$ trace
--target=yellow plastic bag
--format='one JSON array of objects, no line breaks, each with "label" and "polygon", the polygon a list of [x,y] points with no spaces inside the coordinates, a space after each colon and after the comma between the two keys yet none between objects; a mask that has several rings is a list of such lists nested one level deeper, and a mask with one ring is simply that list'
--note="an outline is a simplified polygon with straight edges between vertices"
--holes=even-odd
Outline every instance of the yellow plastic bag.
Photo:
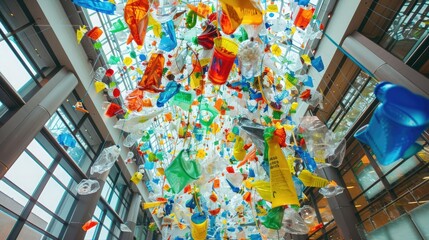
[{"label": "yellow plastic bag", "polygon": [[244,150],[244,140],[239,136],[236,137],[236,142],[235,142],[233,150],[233,154],[234,158],[238,161],[242,161],[246,155],[246,150]]},{"label": "yellow plastic bag", "polygon": [[264,138],[266,142],[266,147],[268,147],[268,155],[270,170],[270,179],[272,198],[272,207],[274,208],[279,206],[290,205],[299,205],[299,201],[296,192],[292,178],[291,172],[289,166],[279,145],[275,135],[274,136],[275,127],[270,127],[265,129],[264,134]]},{"label": "yellow plastic bag", "polygon": [[263,181],[255,181],[251,183],[252,185],[256,190],[261,197],[265,200],[271,202],[272,200],[271,187],[269,182]]}]

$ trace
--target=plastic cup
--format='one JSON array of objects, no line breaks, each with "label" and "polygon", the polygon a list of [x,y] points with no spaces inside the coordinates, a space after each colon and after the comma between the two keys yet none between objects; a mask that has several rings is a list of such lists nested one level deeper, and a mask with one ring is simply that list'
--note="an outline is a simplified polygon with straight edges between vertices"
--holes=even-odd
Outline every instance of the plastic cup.
[{"label": "plastic cup", "polygon": [[219,37],[214,40],[215,45],[215,49],[208,73],[208,77],[210,81],[214,84],[219,85],[225,84],[227,80],[235,60],[236,56],[238,52],[238,44],[232,40],[224,37]]},{"label": "plastic cup", "polygon": [[371,119],[369,124],[364,126],[357,131],[354,136],[360,141],[370,146],[381,165],[388,165],[404,156],[405,152],[413,145],[420,135],[429,125],[429,100],[421,96],[417,95],[402,87],[386,82],[382,82],[376,86],[374,92],[377,98],[382,102],[376,109]]}]

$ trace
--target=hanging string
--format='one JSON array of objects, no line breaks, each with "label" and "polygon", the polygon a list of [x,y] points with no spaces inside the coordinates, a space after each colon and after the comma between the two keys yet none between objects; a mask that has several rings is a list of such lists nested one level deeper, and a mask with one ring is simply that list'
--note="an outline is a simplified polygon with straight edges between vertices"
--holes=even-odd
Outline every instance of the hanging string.
[{"label": "hanging string", "polygon": [[[80,102],[84,103],[84,101],[87,96],[89,92],[89,90],[88,90],[91,86],[95,80],[95,79],[93,76],[92,79],[85,90],[85,94],[84,95],[80,100]],[[96,68],[97,63],[101,56],[101,51],[97,56],[97,57],[92,67],[92,69],[90,73],[87,75],[91,76],[94,71],[95,66]]]}]

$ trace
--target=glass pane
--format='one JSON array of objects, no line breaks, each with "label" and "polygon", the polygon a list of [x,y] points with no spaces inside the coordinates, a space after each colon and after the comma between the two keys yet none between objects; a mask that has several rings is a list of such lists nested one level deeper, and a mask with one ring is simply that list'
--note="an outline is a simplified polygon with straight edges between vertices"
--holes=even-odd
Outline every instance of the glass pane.
[{"label": "glass pane", "polygon": [[87,231],[85,235],[84,240],[90,240],[94,239],[94,236],[96,231],[99,227],[98,224],[97,226],[92,228]]},{"label": "glass pane", "polygon": [[[67,127],[68,125],[71,130],[75,129],[74,128],[74,127],[66,117],[65,119],[63,114],[63,119],[59,117],[58,112],[61,112],[59,111],[53,114],[53,115],[48,121],[45,125],[45,126],[51,133],[55,138],[59,136],[62,133],[67,133],[71,134],[70,130]],[[64,118],[64,122],[63,120]]]},{"label": "glass pane", "polygon": [[94,217],[99,220],[101,219],[101,216],[102,212],[99,206],[97,206],[94,212]]},{"label": "glass pane", "polygon": [[117,210],[117,208],[119,200],[119,196],[114,192],[110,201],[109,204],[113,209]]},{"label": "glass pane", "polygon": [[15,184],[27,193],[31,195],[39,183],[42,177],[45,173],[45,170],[42,169],[28,154],[24,152],[17,160],[6,174],[5,177],[9,180]]},{"label": "glass pane", "polygon": [[[3,22],[0,21],[0,30],[4,33],[6,34],[10,31],[6,30],[6,29],[3,23]],[[1,35],[0,38],[1,41],[3,39]]]},{"label": "glass pane", "polygon": [[0,211],[0,239],[6,239],[17,220],[16,218],[12,216],[1,210]]},{"label": "glass pane", "polygon": [[109,232],[107,228],[103,226],[101,229],[100,236],[99,234],[99,239],[108,239]]},{"label": "glass pane", "polygon": [[[72,178],[68,172],[60,165],[58,165],[55,170],[53,174],[57,177],[60,182],[66,186],[69,186],[72,180]],[[73,191],[74,193],[73,189],[69,189]]]},{"label": "glass pane", "polygon": [[417,166],[418,166],[420,162],[417,158],[413,156],[402,163],[402,161],[397,161],[389,165],[385,166],[379,164],[381,171],[385,174],[395,167],[399,164],[402,164],[386,176],[387,179],[391,184],[395,182],[399,179],[404,176],[413,169]]},{"label": "glass pane", "polygon": [[18,236],[17,239],[17,240],[21,240],[38,239],[48,240],[53,239],[44,235],[40,232],[29,226],[30,225],[25,224]]},{"label": "glass pane", "polygon": [[[360,172],[357,176],[358,181],[362,189],[368,189],[372,184],[378,180],[379,180],[379,178],[372,166],[368,165]],[[382,192],[385,188],[381,181],[377,183],[364,193],[367,199],[371,199],[375,197],[378,193]]]},{"label": "glass pane", "polygon": [[28,150],[48,169],[53,160],[53,158],[45,149],[35,138],[28,146],[27,149]]},{"label": "glass pane", "polygon": [[87,140],[88,143],[94,151],[97,151],[99,147],[99,146],[102,142],[102,140],[99,136],[93,125],[89,119],[88,117],[84,122],[81,128],[80,127],[80,132],[81,132],[83,137]]},{"label": "glass pane", "polygon": [[60,233],[63,226],[64,225],[47,212],[43,210],[43,209],[36,205],[32,210],[32,211],[29,217],[28,216],[28,221],[29,221],[38,227],[44,230],[57,237],[58,237]]},{"label": "glass pane", "polygon": [[0,118],[9,110],[0,100]]},{"label": "glass pane", "polygon": [[[36,85],[32,77],[27,71],[5,41],[0,41],[0,51],[2,56],[0,59],[0,71],[16,91],[24,90],[24,88],[32,88],[36,86]],[[13,41],[11,41],[15,49],[19,52],[19,49]],[[29,64],[25,57],[23,59],[25,64],[29,67]]]},{"label": "glass pane", "polygon": [[109,216],[108,214],[104,220],[103,225],[109,229],[111,228],[112,224],[112,220]]},{"label": "glass pane", "polygon": [[64,188],[57,183],[52,177],[48,182],[38,200],[38,202],[45,206],[47,208],[54,213],[58,212],[57,211],[57,209],[62,203],[62,199],[65,194],[67,194]]},{"label": "glass pane", "polygon": [[0,205],[4,207],[17,214],[21,214],[22,211],[28,201],[28,199],[10,186],[3,181],[0,181]]}]

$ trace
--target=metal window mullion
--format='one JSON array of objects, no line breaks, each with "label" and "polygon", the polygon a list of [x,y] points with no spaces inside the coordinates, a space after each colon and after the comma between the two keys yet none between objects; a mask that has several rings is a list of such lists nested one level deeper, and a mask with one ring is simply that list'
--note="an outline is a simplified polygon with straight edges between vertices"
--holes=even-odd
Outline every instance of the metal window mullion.
[{"label": "metal window mullion", "polygon": [[[58,164],[58,160],[52,163],[48,171],[45,171],[45,173],[35,190],[31,196],[28,203],[27,204],[24,208],[18,220],[15,224],[11,231],[11,232],[8,237],[8,239],[17,239],[17,238],[25,223],[30,215],[32,210],[36,204],[37,201],[47,184],[52,174],[53,173],[49,172],[54,170]],[[55,160],[59,158],[58,155],[55,159]],[[37,160],[33,158],[33,161]]]}]

